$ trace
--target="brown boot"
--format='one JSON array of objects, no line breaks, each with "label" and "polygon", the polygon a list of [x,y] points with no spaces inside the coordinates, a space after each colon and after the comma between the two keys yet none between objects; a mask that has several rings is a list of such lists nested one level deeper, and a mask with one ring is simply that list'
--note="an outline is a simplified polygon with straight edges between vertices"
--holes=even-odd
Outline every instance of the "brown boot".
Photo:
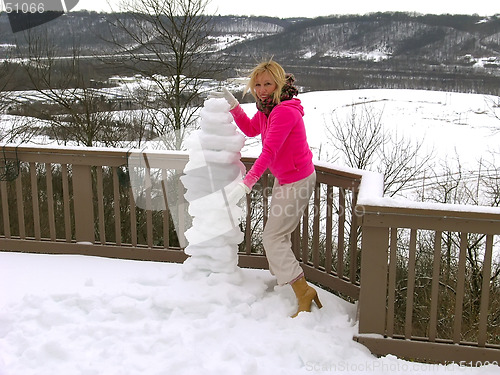
[{"label": "brown boot", "polygon": [[301,278],[292,283],[291,285],[295,294],[297,298],[298,304],[298,308],[297,313],[292,316],[294,319],[301,311],[311,312],[311,306],[313,299],[319,309],[323,307],[319,300],[316,290],[308,285],[304,277]]}]

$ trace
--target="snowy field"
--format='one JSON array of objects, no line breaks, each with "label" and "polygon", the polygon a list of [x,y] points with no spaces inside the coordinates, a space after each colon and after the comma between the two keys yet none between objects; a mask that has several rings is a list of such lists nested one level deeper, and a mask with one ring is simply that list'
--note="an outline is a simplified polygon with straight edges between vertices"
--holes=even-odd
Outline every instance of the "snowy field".
[{"label": "snowy field", "polygon": [[492,365],[472,369],[455,365],[440,366],[404,361],[391,356],[376,358],[366,348],[351,339],[356,332],[355,307],[325,291],[318,290],[324,308],[303,314],[294,319],[288,317],[295,312],[295,299],[291,286],[278,287],[268,272],[260,270],[241,270],[231,275],[213,274],[209,277],[185,278],[182,265],[116,260],[77,256],[56,256],[0,253],[2,295],[0,303],[0,375],[226,375],[282,375],[335,373],[346,374],[500,374],[500,368]]},{"label": "snowy field", "polygon": [[[500,367],[491,365],[473,369],[456,365],[440,366],[404,361],[391,356],[377,358],[351,338],[357,333],[356,307],[323,290],[318,290],[324,309],[301,314],[295,319],[288,318],[296,311],[295,298],[291,286],[279,287],[267,270],[239,270],[231,275],[218,274],[196,277],[184,272],[184,265],[116,260],[78,256],[58,256],[0,253],[0,375],[195,375],[218,374],[279,375],[341,373],[391,374],[500,374]],[[383,113],[383,123],[387,130],[420,140],[441,159],[459,156],[464,164],[473,169],[479,159],[491,157],[490,152],[500,152],[500,120],[494,118],[491,103],[498,103],[498,98],[477,95],[405,90],[350,90],[300,94],[306,113],[305,121],[311,146],[319,159],[339,162],[330,148],[326,129],[331,123],[332,111],[338,117],[347,116],[353,107],[365,104]],[[249,141],[245,149],[248,154],[258,153],[259,145]],[[254,104],[245,104],[245,109],[250,116],[255,110]]]}]

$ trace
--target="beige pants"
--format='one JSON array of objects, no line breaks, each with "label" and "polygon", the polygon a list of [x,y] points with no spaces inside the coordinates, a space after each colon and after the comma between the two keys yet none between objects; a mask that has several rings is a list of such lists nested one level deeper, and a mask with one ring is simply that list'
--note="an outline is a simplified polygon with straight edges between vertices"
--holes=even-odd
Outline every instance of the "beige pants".
[{"label": "beige pants", "polygon": [[303,275],[303,271],[292,250],[291,245],[291,233],[295,230],[298,225],[315,187],[316,175],[314,171],[310,176],[291,184],[280,185],[276,179],[273,189],[268,219],[263,234],[263,243],[269,265],[270,272],[277,277],[277,281],[280,286],[294,281]]}]

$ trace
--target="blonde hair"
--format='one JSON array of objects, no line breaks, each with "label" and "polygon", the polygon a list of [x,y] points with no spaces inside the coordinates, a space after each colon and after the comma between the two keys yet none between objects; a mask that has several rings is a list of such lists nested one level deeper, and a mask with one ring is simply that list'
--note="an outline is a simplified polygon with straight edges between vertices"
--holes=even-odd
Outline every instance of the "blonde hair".
[{"label": "blonde hair", "polygon": [[273,101],[278,104],[281,102],[281,93],[282,89],[286,82],[286,76],[285,71],[281,65],[271,59],[270,60],[262,62],[253,69],[249,76],[250,79],[244,91],[244,95],[249,91],[256,100],[258,99],[255,90],[255,84],[256,78],[260,73],[268,72],[272,77],[276,85],[276,90],[272,93]]}]

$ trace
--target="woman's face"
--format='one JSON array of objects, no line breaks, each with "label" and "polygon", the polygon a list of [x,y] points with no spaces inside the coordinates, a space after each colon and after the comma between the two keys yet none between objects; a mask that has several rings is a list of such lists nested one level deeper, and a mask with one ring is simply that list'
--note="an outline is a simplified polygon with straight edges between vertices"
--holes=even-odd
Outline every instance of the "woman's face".
[{"label": "woman's face", "polygon": [[255,85],[254,89],[257,96],[260,100],[264,100],[270,97],[272,93],[276,90],[277,86],[271,75],[268,71],[264,71],[256,76],[255,81]]}]

